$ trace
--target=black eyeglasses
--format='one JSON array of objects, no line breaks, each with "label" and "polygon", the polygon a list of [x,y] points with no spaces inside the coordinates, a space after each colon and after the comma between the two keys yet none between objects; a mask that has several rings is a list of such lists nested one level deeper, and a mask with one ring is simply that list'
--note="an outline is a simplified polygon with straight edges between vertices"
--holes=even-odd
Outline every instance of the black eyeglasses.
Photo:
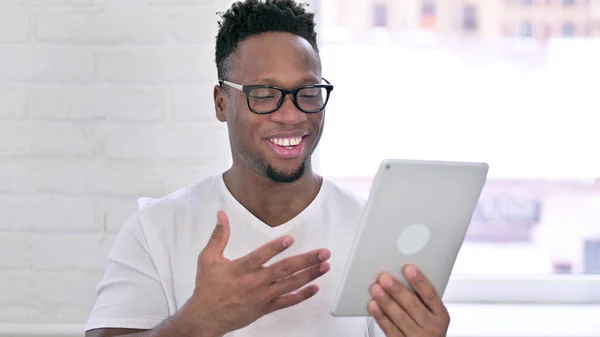
[{"label": "black eyeglasses", "polygon": [[219,80],[220,85],[226,84],[245,93],[249,109],[254,113],[259,114],[269,114],[279,109],[283,103],[285,96],[289,94],[292,95],[294,105],[301,111],[305,113],[318,113],[324,109],[328,101],[330,93],[334,87],[326,79],[322,79],[328,84],[319,84],[304,86],[294,89],[289,90],[269,85],[242,85],[223,80]]}]

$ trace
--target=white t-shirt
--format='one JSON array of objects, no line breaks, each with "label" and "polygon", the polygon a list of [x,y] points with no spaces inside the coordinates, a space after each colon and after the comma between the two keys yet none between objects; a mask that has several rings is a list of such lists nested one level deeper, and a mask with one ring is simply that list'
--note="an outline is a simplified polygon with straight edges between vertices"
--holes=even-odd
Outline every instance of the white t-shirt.
[{"label": "white t-shirt", "polygon": [[224,255],[230,259],[235,259],[284,234],[294,236],[294,245],[271,261],[319,248],[327,248],[332,252],[330,272],[313,282],[319,285],[320,291],[307,301],[263,317],[246,327],[226,335],[230,337],[257,337],[280,336],[298,337],[315,336],[340,337],[367,337],[368,318],[336,318],[330,315],[333,300],[352,242],[364,203],[361,199],[326,180],[312,203],[295,218],[280,226],[271,228],[255,217],[236,200],[225,186],[222,175],[218,173],[190,187],[179,190],[161,199],[139,199],[137,212],[130,217],[117,236],[108,257],[108,262],[104,276],[97,288],[98,297],[85,329],[109,327],[140,329],[152,329],[177,311],[190,297],[194,288],[198,253],[204,248],[215,226],[217,210],[223,209],[230,219],[231,235]]}]

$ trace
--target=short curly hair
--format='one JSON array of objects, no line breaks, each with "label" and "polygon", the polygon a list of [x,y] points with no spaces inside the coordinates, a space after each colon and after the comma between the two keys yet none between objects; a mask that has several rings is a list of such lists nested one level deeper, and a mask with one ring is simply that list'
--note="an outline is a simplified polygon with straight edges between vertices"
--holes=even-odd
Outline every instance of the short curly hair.
[{"label": "short curly hair", "polygon": [[238,44],[248,37],[266,32],[287,32],[300,36],[307,40],[318,54],[316,27],[313,13],[307,12],[308,4],[300,4],[292,0],[268,0],[264,1],[256,0],[237,1],[224,13],[220,13],[222,20],[218,22],[219,30],[216,39],[216,45],[215,58],[219,79],[225,79],[232,63],[230,56],[235,53]]}]

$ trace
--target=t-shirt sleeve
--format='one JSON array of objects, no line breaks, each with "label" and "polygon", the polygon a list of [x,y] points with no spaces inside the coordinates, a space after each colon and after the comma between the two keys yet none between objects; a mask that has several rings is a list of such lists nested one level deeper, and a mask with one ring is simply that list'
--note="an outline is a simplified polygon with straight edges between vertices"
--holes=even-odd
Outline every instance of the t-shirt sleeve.
[{"label": "t-shirt sleeve", "polygon": [[373,317],[368,317],[367,337],[383,337],[387,336],[385,334],[376,321]]},{"label": "t-shirt sleeve", "polygon": [[167,299],[148,245],[140,220],[139,213],[135,212],[126,222],[115,238],[113,245],[109,253],[105,272],[96,289],[97,298],[86,325],[86,330],[102,328],[152,329],[166,319],[169,314]]}]

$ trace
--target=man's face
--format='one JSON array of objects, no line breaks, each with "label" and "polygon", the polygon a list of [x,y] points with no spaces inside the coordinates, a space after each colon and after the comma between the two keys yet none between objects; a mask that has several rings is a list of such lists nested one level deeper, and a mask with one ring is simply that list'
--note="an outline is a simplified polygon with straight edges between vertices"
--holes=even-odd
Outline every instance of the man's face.
[{"label": "man's face", "polygon": [[[302,177],[306,165],[310,165],[310,158],[320,139],[324,121],[324,111],[307,114],[297,108],[292,101],[292,95],[287,95],[279,109],[269,114],[255,114],[249,108],[246,96],[242,91],[224,85],[225,91],[218,87],[214,91],[218,119],[227,122],[234,161],[255,173],[277,182],[292,182]],[[237,84],[248,85],[266,84],[288,89],[293,89],[302,86],[322,83],[319,57],[311,45],[304,39],[295,35],[286,33],[264,33],[248,38],[240,43],[233,59],[233,64],[226,80]]]}]

